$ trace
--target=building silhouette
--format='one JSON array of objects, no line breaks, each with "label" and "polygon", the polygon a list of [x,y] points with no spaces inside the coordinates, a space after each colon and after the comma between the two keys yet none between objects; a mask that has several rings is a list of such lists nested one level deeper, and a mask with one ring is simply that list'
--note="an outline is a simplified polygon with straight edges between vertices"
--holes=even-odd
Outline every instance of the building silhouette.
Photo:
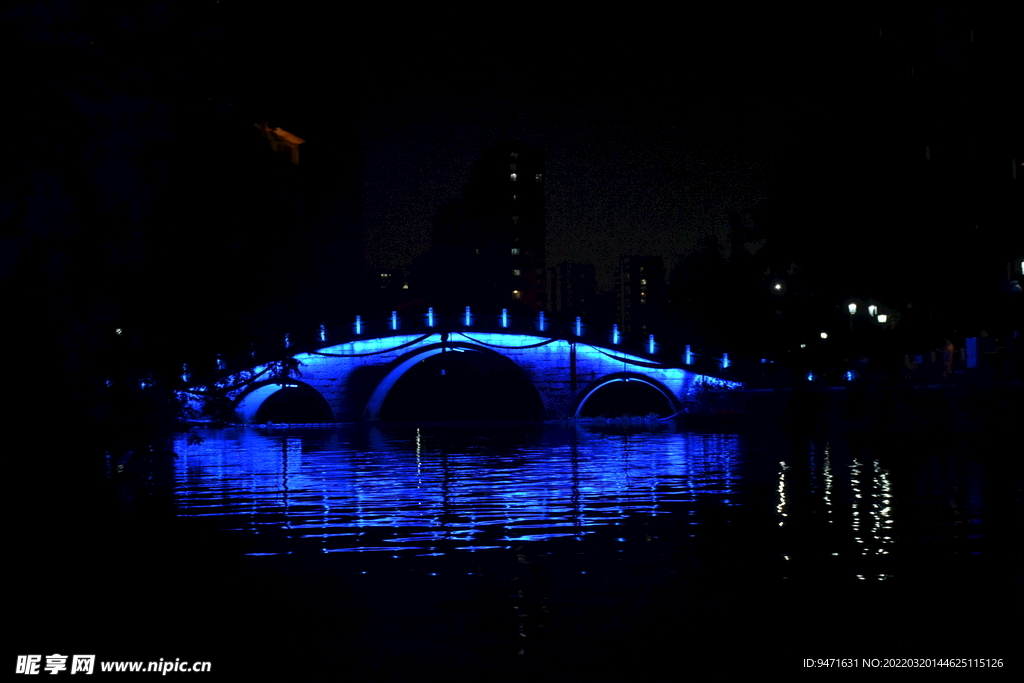
[{"label": "building silhouette", "polygon": [[483,149],[481,158],[474,163],[461,200],[442,206],[434,217],[434,247],[414,269],[411,287],[431,303],[445,307],[473,305],[491,309],[507,308],[522,312],[543,310],[547,305],[545,257],[544,155],[542,149],[513,142],[502,142]]}]

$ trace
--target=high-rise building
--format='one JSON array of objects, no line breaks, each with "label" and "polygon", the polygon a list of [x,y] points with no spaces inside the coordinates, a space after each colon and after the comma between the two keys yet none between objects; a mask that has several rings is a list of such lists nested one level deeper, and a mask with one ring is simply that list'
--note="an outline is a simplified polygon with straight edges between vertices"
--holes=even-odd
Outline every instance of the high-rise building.
[{"label": "high-rise building", "polygon": [[589,313],[593,313],[596,306],[596,266],[591,263],[577,263],[563,262],[549,269],[549,278],[548,287],[550,311],[558,314],[565,318],[571,318],[575,316],[585,316]]},{"label": "high-rise building", "polygon": [[465,217],[472,228],[459,235],[459,239],[468,241],[485,272],[489,273],[496,304],[516,302],[535,311],[546,307],[544,168],[543,149],[512,142],[502,142],[483,149],[482,159],[475,163],[464,193]]},{"label": "high-rise building", "polygon": [[620,258],[620,264],[616,279],[616,289],[619,298],[618,315],[618,323],[622,332],[639,335],[653,333],[660,324],[663,318],[666,289],[664,259],[659,256],[628,256]]}]

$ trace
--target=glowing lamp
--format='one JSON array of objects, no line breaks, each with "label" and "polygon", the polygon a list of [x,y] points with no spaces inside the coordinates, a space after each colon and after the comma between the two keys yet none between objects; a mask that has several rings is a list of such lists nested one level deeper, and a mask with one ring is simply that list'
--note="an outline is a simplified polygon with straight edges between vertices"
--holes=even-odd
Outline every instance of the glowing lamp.
[{"label": "glowing lamp", "polygon": [[878,322],[881,323],[886,323],[887,319],[887,315],[885,314],[879,314],[877,317]]},{"label": "glowing lamp", "polygon": [[828,336],[827,332],[824,332],[824,331],[820,333],[820,338],[823,339],[827,339],[828,337]]},{"label": "glowing lamp", "polygon": [[851,315],[855,314],[857,310],[857,304],[855,303],[852,303],[848,304],[848,310]]}]

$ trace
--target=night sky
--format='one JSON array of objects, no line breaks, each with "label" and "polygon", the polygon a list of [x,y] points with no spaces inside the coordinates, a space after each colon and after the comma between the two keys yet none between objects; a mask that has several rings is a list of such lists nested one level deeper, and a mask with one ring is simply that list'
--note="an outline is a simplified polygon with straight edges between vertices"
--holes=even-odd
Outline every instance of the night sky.
[{"label": "night sky", "polygon": [[862,155],[879,144],[878,131],[893,123],[874,78],[878,30],[885,17],[834,11],[812,16],[780,12],[703,11],[671,16],[633,12],[590,17],[547,11],[465,13],[430,9],[365,19],[341,32],[314,11],[303,14],[300,45],[280,41],[277,27],[264,24],[244,33],[245,51],[295,85],[267,97],[284,113],[282,126],[315,141],[317,128],[358,117],[363,132],[362,205],[367,263],[373,267],[403,267],[430,246],[430,222],[438,206],[457,198],[482,147],[507,138],[545,147],[547,160],[548,261],[596,261],[601,288],[611,287],[611,267],[621,255],[685,253],[698,239],[709,234],[727,243],[730,212],[743,215],[775,203],[777,222],[788,222],[789,237],[819,238],[823,213],[830,214],[829,239],[819,239],[822,247],[833,245],[836,230],[854,230],[854,220],[836,207],[865,197],[864,178],[879,160]]},{"label": "night sky", "polygon": [[[878,295],[879,275],[928,260],[948,278],[958,276],[962,253],[931,247],[936,218],[951,221],[940,229],[973,229],[985,197],[946,201],[964,189],[957,170],[923,193],[908,185],[905,172],[931,153],[941,162],[944,149],[972,149],[1010,161],[1011,88],[1003,70],[1012,51],[1007,17],[956,11],[895,12],[866,6],[815,11],[708,9],[666,13],[630,9],[596,14],[527,6],[483,9],[387,8],[348,13],[305,2],[268,6],[224,0],[178,5],[152,3],[96,6],[71,1],[17,4],[6,16],[36,51],[72,46],[137,73],[152,98],[209,103],[206,116],[269,121],[315,144],[329,140],[340,151],[338,164],[358,179],[364,263],[372,269],[407,267],[431,246],[431,222],[438,207],[458,198],[481,148],[509,138],[545,148],[548,262],[596,262],[599,289],[609,289],[620,255],[662,255],[672,264],[703,237],[714,236],[727,251],[736,226],[762,231],[799,247],[793,258],[850,284],[850,294]],[[921,243],[934,252],[915,260],[906,254]],[[52,79],[51,64],[29,73]],[[907,283],[921,278],[919,269],[905,273]]]}]

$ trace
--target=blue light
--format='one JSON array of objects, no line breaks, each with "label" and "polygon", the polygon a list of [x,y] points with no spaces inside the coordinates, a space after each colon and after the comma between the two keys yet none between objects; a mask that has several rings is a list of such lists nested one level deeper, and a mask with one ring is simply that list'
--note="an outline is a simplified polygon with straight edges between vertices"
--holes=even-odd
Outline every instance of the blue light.
[{"label": "blue light", "polygon": [[392,311],[391,316],[391,331],[397,331],[398,327],[398,320],[396,311]]},{"label": "blue light", "polygon": [[814,381],[815,377],[813,373],[808,373],[807,376],[807,380],[810,381]]},{"label": "blue light", "polygon": [[729,367],[729,362],[728,355],[727,353],[723,353],[721,364],[722,369],[725,369]]},{"label": "blue light", "polygon": [[434,312],[432,307],[429,307],[427,314],[427,323],[428,327],[434,327]]},{"label": "blue light", "polygon": [[760,360],[761,364],[765,364],[767,363],[767,359],[765,358],[761,358]]},{"label": "blue light", "polygon": [[619,342],[619,332],[617,324],[613,324],[612,328],[612,344],[616,346]]},{"label": "blue light", "polygon": [[464,323],[467,327],[471,325],[471,311],[469,306],[465,307]]},{"label": "blue light", "polygon": [[854,375],[853,371],[849,370],[845,372],[845,376],[847,381],[851,381],[854,379]]},{"label": "blue light", "polygon": [[508,328],[508,318],[507,309],[502,309],[501,318],[501,328]]},{"label": "blue light", "polygon": [[582,336],[581,317],[576,317],[575,330],[575,334],[578,338]]},{"label": "blue light", "polygon": [[284,336],[284,346],[286,349],[290,347],[290,336],[287,332]]},{"label": "blue light", "polygon": [[357,315],[355,322],[355,334],[360,335],[362,332],[361,316]]},{"label": "blue light", "polygon": [[187,364],[182,364],[182,373],[181,377],[184,382],[189,382],[189,374]]},{"label": "blue light", "polygon": [[539,314],[539,331],[545,331],[545,316],[542,310]]},{"label": "blue light", "polygon": [[684,365],[692,365],[692,354],[690,345],[685,345],[685,352]]},{"label": "blue light", "polygon": [[320,324],[320,341],[324,343],[327,339],[326,329],[324,324]]},{"label": "blue light", "polygon": [[649,338],[648,351],[652,356],[655,352],[655,348],[654,335],[650,333]]}]

